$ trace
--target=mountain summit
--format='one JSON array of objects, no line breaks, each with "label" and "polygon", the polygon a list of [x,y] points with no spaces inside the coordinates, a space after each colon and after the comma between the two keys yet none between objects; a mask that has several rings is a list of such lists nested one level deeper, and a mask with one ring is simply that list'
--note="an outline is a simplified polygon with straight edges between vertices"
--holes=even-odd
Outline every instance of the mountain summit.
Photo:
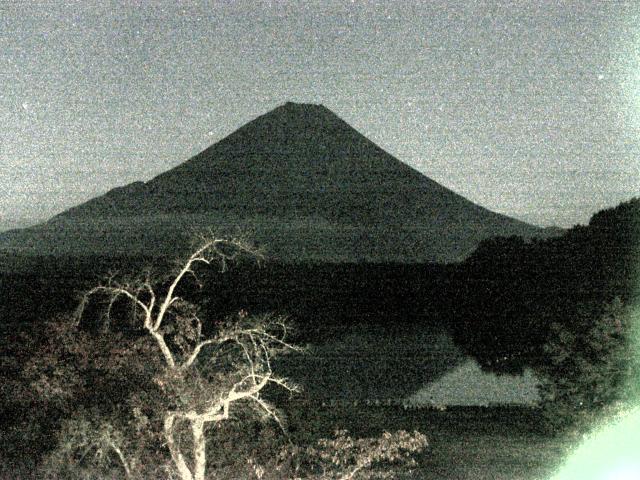
[{"label": "mountain summit", "polygon": [[286,103],[244,125],[233,133],[182,164],[146,182],[137,182],[118,188],[62,213],[43,225],[0,235],[0,250],[27,251],[51,254],[115,254],[172,251],[184,242],[190,230],[237,227],[245,229],[276,258],[292,261],[454,261],[464,258],[485,238],[500,235],[536,236],[542,233],[541,229],[493,212],[472,203],[396,159],[366,138],[322,105]]}]

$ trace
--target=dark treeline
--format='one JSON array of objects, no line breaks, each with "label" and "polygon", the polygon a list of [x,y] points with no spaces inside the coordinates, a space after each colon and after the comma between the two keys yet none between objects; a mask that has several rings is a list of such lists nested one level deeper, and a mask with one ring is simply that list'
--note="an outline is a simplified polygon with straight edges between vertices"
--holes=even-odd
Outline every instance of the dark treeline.
[{"label": "dark treeline", "polygon": [[[302,341],[320,340],[356,325],[366,325],[387,331],[401,329],[424,322],[442,323],[451,295],[455,267],[432,264],[285,264],[270,261],[258,263],[250,259],[235,263],[223,272],[219,267],[198,269],[199,285],[188,281],[188,291],[181,294],[192,297],[205,311],[204,318],[219,319],[243,309],[251,313],[274,313],[287,315],[301,327]],[[149,265],[154,265],[154,270],[161,274],[171,267],[163,260],[148,258],[113,259],[102,257],[86,257],[82,259],[42,259],[26,272],[3,274],[0,278],[0,315],[4,328],[9,330],[74,310],[80,300],[82,292],[95,285],[111,271],[121,275],[136,274]]]},{"label": "dark treeline", "polygon": [[483,242],[471,257],[457,267],[452,283],[451,324],[455,340],[480,361],[483,367],[500,372],[518,372],[525,366],[538,366],[546,361],[542,346],[549,338],[551,325],[558,322],[577,334],[585,332],[616,297],[625,304],[634,304],[638,299],[638,263],[640,259],[640,199],[635,199],[618,206],[595,214],[587,226],[576,226],[560,237],[530,242],[515,237],[494,239]]},{"label": "dark treeline", "polygon": [[[588,226],[576,226],[560,237],[527,242],[517,237],[486,240],[464,263],[449,265],[415,264],[283,264],[269,261],[259,264],[251,260],[239,262],[222,273],[218,267],[200,270],[201,287],[192,284],[189,293],[205,310],[205,318],[220,318],[243,309],[253,313],[272,312],[288,315],[301,327],[301,341],[310,342],[326,339],[354,326],[366,326],[384,331],[414,328],[424,323],[444,325],[450,328],[457,343],[479,360],[483,367],[502,372],[515,372],[544,360],[541,349],[549,334],[549,327],[554,322],[578,324],[586,309],[596,312],[617,296],[626,304],[635,298],[640,234],[640,200],[635,199],[594,215]],[[81,259],[32,259],[29,268],[0,276],[0,316],[5,334],[34,321],[40,321],[75,308],[83,290],[95,285],[108,272],[137,273],[146,265],[154,265],[159,273],[170,267],[154,258],[128,258],[86,257]]]},{"label": "dark treeline", "polygon": [[301,327],[300,331],[306,341],[320,340],[339,335],[341,331],[357,326],[368,326],[381,332],[396,332],[424,322],[441,323],[447,300],[441,293],[450,289],[449,280],[452,276],[453,268],[430,264],[422,265],[382,264],[291,265],[272,264],[259,269],[246,264],[223,275],[213,271],[207,279],[207,288],[202,289],[203,301],[211,315],[243,308],[255,313],[277,312],[289,315]]}]

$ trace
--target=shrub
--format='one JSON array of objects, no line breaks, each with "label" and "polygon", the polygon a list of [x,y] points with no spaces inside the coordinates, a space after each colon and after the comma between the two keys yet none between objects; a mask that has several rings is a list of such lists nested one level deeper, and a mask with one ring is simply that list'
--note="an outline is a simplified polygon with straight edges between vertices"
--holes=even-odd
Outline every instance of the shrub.
[{"label": "shrub", "polygon": [[386,479],[394,477],[394,470],[413,467],[417,464],[412,455],[422,452],[427,445],[427,440],[423,433],[400,431],[394,433],[384,432],[380,437],[353,439],[346,430],[337,430],[333,439],[322,438],[313,445],[302,448],[296,447],[285,449],[280,455],[281,460],[288,460],[294,478],[309,480]]},{"label": "shrub", "polygon": [[633,325],[630,310],[617,298],[602,308],[583,305],[576,320],[564,324],[554,323],[551,328],[551,335],[544,349],[549,361],[536,369],[543,380],[540,390],[542,401],[542,426],[548,431],[562,431],[570,427],[580,430],[589,426],[600,416],[609,410],[616,410],[628,397],[628,383],[637,367],[631,339]]}]

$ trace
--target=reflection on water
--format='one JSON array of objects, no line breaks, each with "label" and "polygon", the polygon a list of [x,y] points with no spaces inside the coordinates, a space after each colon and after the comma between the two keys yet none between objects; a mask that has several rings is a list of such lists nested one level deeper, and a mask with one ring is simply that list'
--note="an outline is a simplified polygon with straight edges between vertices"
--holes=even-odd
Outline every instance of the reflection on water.
[{"label": "reflection on water", "polygon": [[482,371],[478,363],[473,359],[469,359],[432,383],[428,384],[407,399],[407,403],[416,406],[433,404],[438,405],[485,406],[496,404],[509,404],[536,405],[540,399],[537,387],[539,382],[530,369],[526,369],[522,375],[498,375],[494,373]]}]

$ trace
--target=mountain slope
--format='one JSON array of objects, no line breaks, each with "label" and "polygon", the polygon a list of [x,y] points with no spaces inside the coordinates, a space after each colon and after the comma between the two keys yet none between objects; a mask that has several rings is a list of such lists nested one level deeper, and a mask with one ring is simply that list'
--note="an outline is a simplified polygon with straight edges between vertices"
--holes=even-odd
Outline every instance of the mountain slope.
[{"label": "mountain slope", "polygon": [[38,227],[0,235],[0,250],[25,251],[56,254],[79,254],[94,253],[117,254],[156,251],[172,251],[186,240],[191,229],[237,226],[246,230],[273,255],[286,260],[351,261],[452,261],[464,258],[482,239],[498,235],[518,235],[529,237],[543,234],[541,229],[493,212],[472,203],[399,161],[371,142],[322,105],[287,103],[257,118],[189,160],[145,183],[139,182],[118,188],[64,212]]}]

